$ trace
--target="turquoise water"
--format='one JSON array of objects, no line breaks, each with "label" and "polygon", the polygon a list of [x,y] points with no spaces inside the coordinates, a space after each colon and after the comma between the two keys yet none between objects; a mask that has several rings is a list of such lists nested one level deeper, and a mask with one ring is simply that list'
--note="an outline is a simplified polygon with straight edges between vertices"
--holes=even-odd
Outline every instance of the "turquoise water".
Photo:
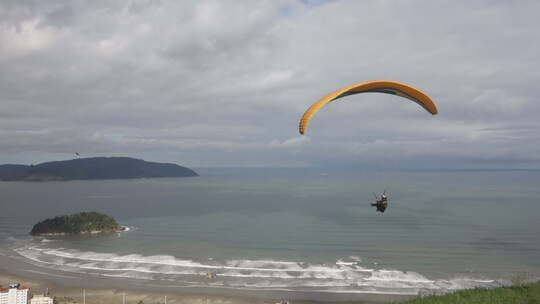
[{"label": "turquoise water", "polygon": [[[5,255],[43,272],[53,269],[79,275],[134,279],[144,281],[175,283],[179,285],[258,290],[290,290],[326,292],[368,293],[372,292],[414,294],[424,291],[445,291],[476,286],[497,286],[525,272],[531,277],[540,277],[540,172],[517,171],[405,172],[326,172],[314,170],[207,170],[196,178],[56,182],[46,183],[0,183],[1,203],[0,245]],[[83,210],[106,212],[132,229],[122,234],[100,237],[32,238],[26,235],[36,221],[48,217]],[[386,189],[390,195],[390,206],[385,214],[377,213],[370,205],[373,191]],[[215,278],[207,278],[208,273],[216,274]]]}]

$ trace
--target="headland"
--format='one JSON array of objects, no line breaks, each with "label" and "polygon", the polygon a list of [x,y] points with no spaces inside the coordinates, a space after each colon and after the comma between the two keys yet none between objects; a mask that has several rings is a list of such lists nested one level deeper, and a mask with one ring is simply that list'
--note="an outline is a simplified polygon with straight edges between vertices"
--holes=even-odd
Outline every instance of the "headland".
[{"label": "headland", "polygon": [[10,164],[0,165],[0,181],[55,181],[78,180],[119,179],[144,178],[169,177],[188,177],[199,176],[196,172],[189,168],[180,166],[176,164],[166,163],[148,162],[143,160],[126,157],[96,157],[92,158],[80,158],[62,161],[47,162],[35,165],[18,165]]}]

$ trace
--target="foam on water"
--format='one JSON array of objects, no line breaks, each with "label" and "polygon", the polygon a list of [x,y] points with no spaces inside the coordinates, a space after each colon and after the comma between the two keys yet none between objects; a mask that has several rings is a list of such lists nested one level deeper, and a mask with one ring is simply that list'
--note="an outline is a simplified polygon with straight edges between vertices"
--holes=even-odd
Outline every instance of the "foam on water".
[{"label": "foam on water", "polygon": [[[498,285],[496,281],[462,277],[443,280],[432,280],[417,272],[406,272],[394,269],[375,269],[362,267],[360,257],[345,257],[331,264],[318,264],[279,260],[265,260],[239,259],[220,261],[214,258],[198,261],[191,259],[183,259],[168,255],[158,255],[146,256],[136,253],[124,255],[50,247],[55,243],[45,242],[22,242],[13,250],[18,254],[35,265],[47,268],[62,269],[68,272],[84,273],[108,277],[114,277],[156,281],[172,281],[187,286],[201,286],[212,287],[217,285],[222,287],[269,290],[323,291],[328,292],[416,294],[420,292],[445,292],[458,289],[477,287],[488,287]],[[207,273],[214,273],[217,278],[211,279],[207,278]]]}]

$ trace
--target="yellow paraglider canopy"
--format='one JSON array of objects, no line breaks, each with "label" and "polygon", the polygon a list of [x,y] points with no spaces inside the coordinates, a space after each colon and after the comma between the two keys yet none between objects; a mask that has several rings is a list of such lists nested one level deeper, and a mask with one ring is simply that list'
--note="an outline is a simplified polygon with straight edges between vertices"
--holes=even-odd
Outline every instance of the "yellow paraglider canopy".
[{"label": "yellow paraglider canopy", "polygon": [[425,93],[419,89],[405,83],[389,80],[374,80],[372,81],[361,82],[340,89],[324,97],[310,106],[300,120],[299,131],[302,135],[306,131],[310,121],[317,111],[333,100],[355,94],[371,92],[391,94],[406,98],[415,102],[424,108],[425,110],[434,115],[438,113],[437,107],[434,101]]}]

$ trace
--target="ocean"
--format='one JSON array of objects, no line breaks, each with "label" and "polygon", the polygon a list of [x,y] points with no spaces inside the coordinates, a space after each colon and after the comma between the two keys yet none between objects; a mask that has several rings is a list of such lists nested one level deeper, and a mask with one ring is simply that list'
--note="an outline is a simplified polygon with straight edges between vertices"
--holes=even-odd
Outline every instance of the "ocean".
[{"label": "ocean", "polygon": [[[319,169],[199,169],[200,177],[30,183],[0,181],[0,268],[15,273],[45,278],[69,285],[78,280],[98,287],[111,282],[177,288],[203,288],[218,293],[227,291],[240,293],[297,292],[315,300],[321,294],[348,294],[350,299],[363,294],[390,294],[409,295],[427,293],[442,293],[464,288],[501,286],[521,278],[540,278],[540,171],[436,171],[414,172],[327,171]],[[131,229],[122,233],[100,236],[68,237],[30,237],[28,233],[36,222],[45,218],[82,211],[96,211],[109,214]],[[382,215],[369,205],[373,200],[373,192],[381,193],[384,189],[390,195],[389,209]]]}]

